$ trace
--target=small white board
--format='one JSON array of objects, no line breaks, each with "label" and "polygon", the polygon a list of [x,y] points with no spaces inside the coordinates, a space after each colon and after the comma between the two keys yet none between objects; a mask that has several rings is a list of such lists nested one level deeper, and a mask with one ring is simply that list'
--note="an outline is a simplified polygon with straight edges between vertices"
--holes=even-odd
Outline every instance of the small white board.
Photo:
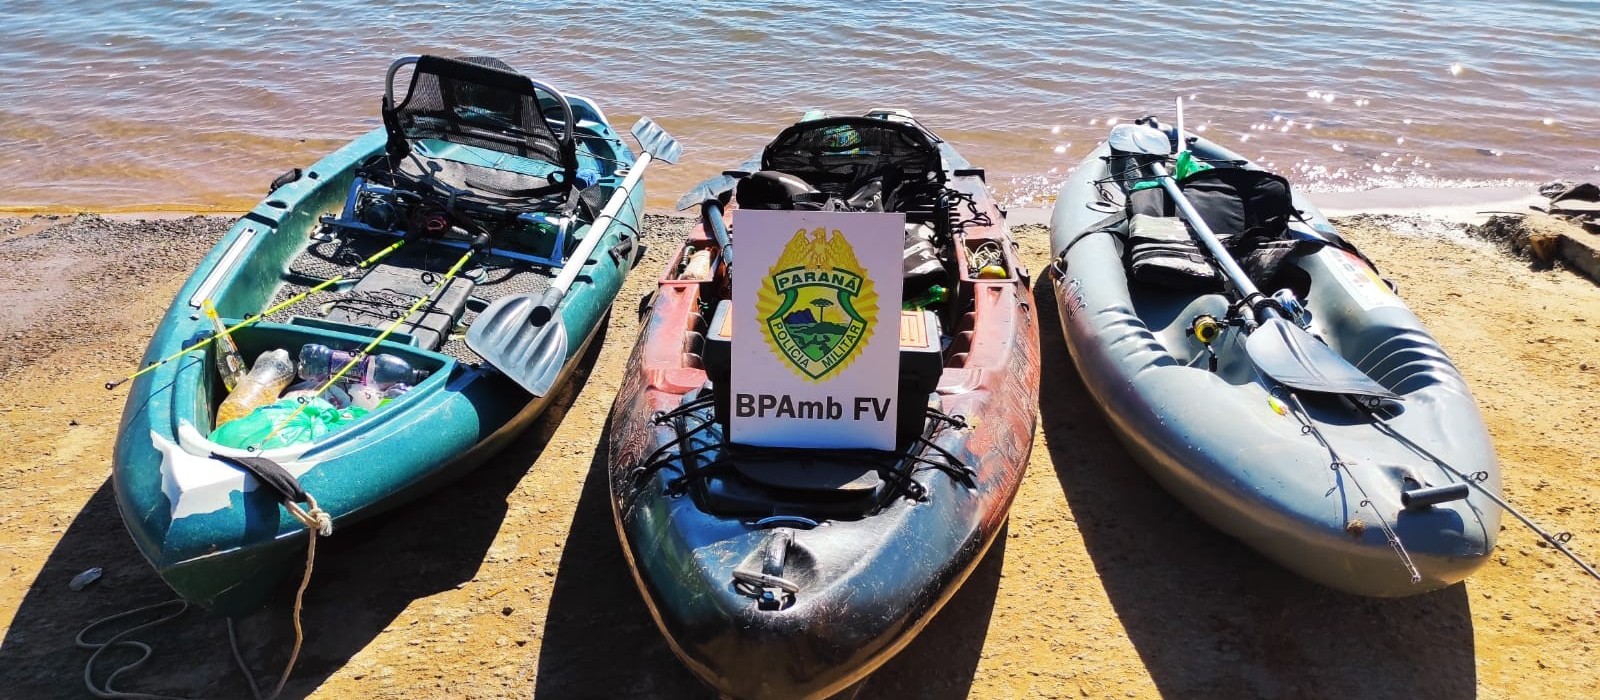
[{"label": "small white board", "polygon": [[739,269],[734,273],[731,360],[731,441],[739,444],[784,447],[893,449],[896,440],[900,312],[902,297],[904,214],[736,210],[732,218],[739,246]]}]

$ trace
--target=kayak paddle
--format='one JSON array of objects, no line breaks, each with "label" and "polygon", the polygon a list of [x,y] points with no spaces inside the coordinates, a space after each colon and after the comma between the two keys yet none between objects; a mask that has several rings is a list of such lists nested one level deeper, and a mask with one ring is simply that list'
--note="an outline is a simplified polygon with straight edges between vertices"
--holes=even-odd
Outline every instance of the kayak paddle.
[{"label": "kayak paddle", "polygon": [[[1234,296],[1256,315],[1248,320],[1245,350],[1252,363],[1265,375],[1290,388],[1313,392],[1399,400],[1398,396],[1372,379],[1331,348],[1290,320],[1279,306],[1261,293],[1234,259],[1180,189],[1175,179],[1159,161],[1148,166],[1190,226],[1192,236],[1225,279]],[[1144,155],[1166,156],[1170,147],[1165,134],[1149,125],[1120,124],[1113,128],[1112,138],[1120,147],[1125,145]],[[1177,133],[1179,154],[1186,149],[1186,139],[1181,129]]]},{"label": "kayak paddle", "polygon": [[504,297],[494,302],[480,314],[468,330],[466,340],[469,347],[487,362],[536,396],[543,396],[552,388],[566,359],[568,348],[567,332],[557,312],[566,294],[591,257],[613,220],[629,200],[647,168],[655,160],[674,164],[681,154],[681,146],[663,129],[649,118],[641,118],[630,130],[643,151],[628,171],[627,175],[590,227],[588,233],[567,260],[549,289],[541,295],[527,294]]}]

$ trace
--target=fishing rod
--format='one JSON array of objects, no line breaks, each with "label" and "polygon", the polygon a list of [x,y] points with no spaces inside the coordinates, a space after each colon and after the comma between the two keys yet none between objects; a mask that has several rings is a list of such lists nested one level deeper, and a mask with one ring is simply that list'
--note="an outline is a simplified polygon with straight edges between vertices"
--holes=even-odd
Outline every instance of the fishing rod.
[{"label": "fishing rod", "polygon": [[337,275],[236,324],[190,345],[167,357],[153,363],[122,379],[104,384],[107,390],[111,390],[157,368],[180,358],[195,350],[200,349],[221,338],[231,336],[235,331],[258,322],[262,319],[291,306],[316,293],[320,292],[369,267],[404,245],[410,239],[401,239]]},{"label": "fishing rod", "polygon": [[[1401,399],[1288,318],[1287,310],[1261,292],[1180,188],[1178,178],[1188,176],[1186,161],[1192,158],[1183,127],[1183,99],[1177,99],[1176,150],[1176,173],[1169,173],[1160,159],[1151,158],[1147,167],[1190,228],[1191,237],[1221,275],[1242,313],[1245,353],[1259,374],[1286,394],[1304,431],[1315,438],[1330,454],[1330,468],[1347,476],[1360,494],[1360,504],[1376,515],[1387,542],[1405,567],[1413,584],[1420,582],[1422,578],[1404,544],[1349,467],[1319,429],[1297,395],[1296,390],[1370,399]],[[1114,126],[1110,142],[1122,150],[1164,158],[1173,152],[1166,134],[1152,126],[1134,124]]]},{"label": "fishing rod", "polygon": [[329,388],[341,380],[352,369],[366,359],[373,350],[393,333],[409,318],[425,305],[433,302],[442,289],[450,283],[473,257],[477,255],[488,242],[488,237],[485,233],[476,238],[471,249],[461,256],[442,278],[438,280],[428,294],[422,296],[352,357],[309,396],[301,397],[295,410],[280,422],[256,445],[248,449],[255,451],[278,434],[281,430],[302,414],[312,398],[319,397]]},{"label": "fishing rod", "polygon": [[1551,535],[1503,499],[1481,484],[1488,476],[1485,472],[1467,474],[1433,454],[1406,436],[1375,411],[1356,402],[1357,406],[1365,411],[1378,429],[1462,480],[1466,484],[1486,496],[1498,506],[1512,515],[1547,542],[1569,558],[1591,577],[1600,580],[1600,572],[1581,558],[1566,545],[1573,537],[1571,532],[1562,532]]},{"label": "fishing rod", "polygon": [[[1371,505],[1359,483],[1311,420],[1293,389],[1340,395],[1368,415],[1376,429],[1412,449],[1493,501],[1578,565],[1587,574],[1600,581],[1600,573],[1565,545],[1573,538],[1569,531],[1551,535],[1481,483],[1488,475],[1483,473],[1469,475],[1431,453],[1394,427],[1376,411],[1374,398],[1399,398],[1363,390],[1369,378],[1351,375],[1331,381],[1326,373],[1319,377],[1296,376],[1296,369],[1328,373],[1348,370],[1360,372],[1336,354],[1324,352],[1321,343],[1298,340],[1297,326],[1282,321],[1281,310],[1266,302],[1255,308],[1262,325],[1252,331],[1245,350],[1262,373],[1282,386],[1297,409],[1296,416],[1310,433],[1329,450],[1335,470],[1342,469],[1362,493],[1364,505]],[[1173,179],[1158,162],[1150,167],[1194,231],[1196,238],[1248,306],[1252,297],[1262,298],[1190,204]],[[1167,146],[1165,136],[1153,128],[1136,130],[1130,126],[1123,133],[1130,150],[1159,156]],[[1380,521],[1392,547],[1415,576],[1415,569],[1398,538],[1380,514]],[[1188,145],[1182,127],[1182,98],[1178,100],[1179,123],[1176,133],[1180,156]],[[1283,350],[1299,351],[1295,362],[1284,362]]]},{"label": "fishing rod", "polygon": [[1360,493],[1361,499],[1359,505],[1367,507],[1377,519],[1388,544],[1399,558],[1409,574],[1411,584],[1418,584],[1423,579],[1399,536],[1366,491],[1350,468],[1349,463],[1342,459],[1330,441],[1323,435],[1297,394],[1285,387],[1284,392],[1288,399],[1287,405],[1292,406],[1295,418],[1302,424],[1305,432],[1315,438],[1328,453],[1331,458],[1330,469],[1343,472]]}]

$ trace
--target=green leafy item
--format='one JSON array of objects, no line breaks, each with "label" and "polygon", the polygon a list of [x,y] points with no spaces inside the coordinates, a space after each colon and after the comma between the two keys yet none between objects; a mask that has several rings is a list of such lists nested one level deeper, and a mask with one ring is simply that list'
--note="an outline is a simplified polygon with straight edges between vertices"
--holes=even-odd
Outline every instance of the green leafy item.
[{"label": "green leafy item", "polygon": [[[304,408],[295,415],[300,406],[298,399],[283,399],[257,408],[247,415],[217,427],[209,436],[210,441],[229,447],[267,449],[315,442],[365,417],[370,412],[356,405],[338,409],[326,400],[319,397],[309,399]],[[273,435],[274,428],[283,425]]]}]

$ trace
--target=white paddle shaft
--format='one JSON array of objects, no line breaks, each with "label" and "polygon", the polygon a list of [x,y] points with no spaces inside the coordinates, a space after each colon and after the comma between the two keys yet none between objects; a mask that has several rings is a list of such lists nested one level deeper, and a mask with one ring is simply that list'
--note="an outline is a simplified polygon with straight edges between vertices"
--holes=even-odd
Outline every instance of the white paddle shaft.
[{"label": "white paddle shaft", "polygon": [[570,256],[550,288],[563,294],[568,290],[587,262],[606,230],[629,199],[632,191],[640,181],[653,156],[647,152],[639,156],[620,185],[590,227],[589,232],[581,241],[578,247]]}]

